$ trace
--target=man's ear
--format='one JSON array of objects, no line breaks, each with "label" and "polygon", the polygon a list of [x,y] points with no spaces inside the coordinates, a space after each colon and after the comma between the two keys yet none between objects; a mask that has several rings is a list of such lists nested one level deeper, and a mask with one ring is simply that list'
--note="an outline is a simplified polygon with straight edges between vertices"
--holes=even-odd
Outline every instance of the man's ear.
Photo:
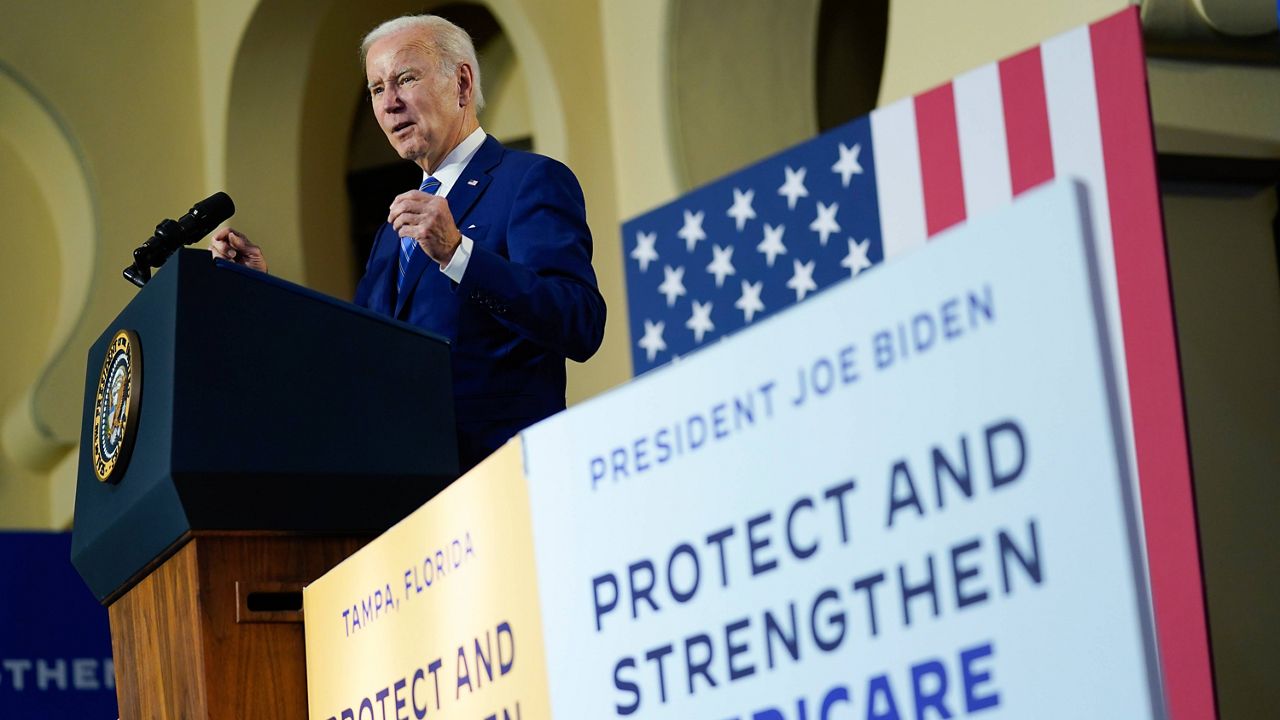
[{"label": "man's ear", "polygon": [[457,83],[459,98],[459,107],[465,107],[471,105],[474,99],[474,74],[471,66],[467,63],[463,63],[458,66],[457,77]]}]

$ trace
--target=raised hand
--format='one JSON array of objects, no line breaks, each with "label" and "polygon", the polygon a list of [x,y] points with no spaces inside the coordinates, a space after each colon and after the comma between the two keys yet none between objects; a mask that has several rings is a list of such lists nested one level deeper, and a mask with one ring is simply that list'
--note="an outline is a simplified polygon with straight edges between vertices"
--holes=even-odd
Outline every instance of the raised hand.
[{"label": "raised hand", "polygon": [[449,263],[461,241],[462,235],[455,224],[446,198],[414,190],[398,195],[390,206],[388,220],[400,236],[415,240],[425,253],[443,268]]},{"label": "raised hand", "polygon": [[240,265],[264,272],[268,272],[268,265],[261,248],[250,241],[245,235],[231,228],[221,228],[214,236],[210,245],[211,252],[214,257],[230,261]]}]

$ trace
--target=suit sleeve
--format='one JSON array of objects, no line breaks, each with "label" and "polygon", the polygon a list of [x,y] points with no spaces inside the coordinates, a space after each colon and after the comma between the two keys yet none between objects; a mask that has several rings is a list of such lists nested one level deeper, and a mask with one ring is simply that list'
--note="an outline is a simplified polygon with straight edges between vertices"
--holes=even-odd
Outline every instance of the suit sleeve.
[{"label": "suit sleeve", "polygon": [[518,185],[506,230],[508,258],[476,242],[465,274],[456,291],[465,295],[467,301],[483,304],[501,322],[528,339],[570,359],[583,363],[596,352],[603,338],[606,310],[591,263],[592,240],[585,216],[585,202],[578,182],[567,167],[549,158],[533,164]]}]

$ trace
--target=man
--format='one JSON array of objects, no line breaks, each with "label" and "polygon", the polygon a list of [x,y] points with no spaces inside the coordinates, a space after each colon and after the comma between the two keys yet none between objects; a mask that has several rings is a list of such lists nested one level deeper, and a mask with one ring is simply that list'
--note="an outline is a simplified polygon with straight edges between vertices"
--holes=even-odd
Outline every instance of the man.
[{"label": "man", "polygon": [[[440,17],[406,16],[385,22],[366,36],[361,47],[373,111],[388,140],[402,158],[415,162],[423,171],[423,187],[397,196],[390,206],[387,221],[378,231],[354,302],[439,334],[451,340],[460,461],[464,472],[526,426],[565,408],[565,358],[583,362],[595,353],[602,340],[606,310],[590,263],[592,249],[581,188],[569,169],[550,158],[507,149],[480,128],[476,114],[483,104],[479,69],[468,33]],[[264,252],[241,233],[227,227],[214,235],[212,255],[266,272]]]}]

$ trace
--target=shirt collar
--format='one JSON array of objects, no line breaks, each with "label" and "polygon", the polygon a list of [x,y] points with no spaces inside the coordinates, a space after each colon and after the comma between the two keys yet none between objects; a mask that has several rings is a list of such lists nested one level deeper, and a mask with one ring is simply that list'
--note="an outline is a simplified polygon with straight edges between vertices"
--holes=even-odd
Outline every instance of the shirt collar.
[{"label": "shirt collar", "polygon": [[473,157],[482,145],[486,137],[486,132],[482,128],[478,127],[459,143],[445,158],[434,173],[423,173],[423,178],[432,177],[440,181],[441,185],[436,194],[443,197],[447,195]]}]

